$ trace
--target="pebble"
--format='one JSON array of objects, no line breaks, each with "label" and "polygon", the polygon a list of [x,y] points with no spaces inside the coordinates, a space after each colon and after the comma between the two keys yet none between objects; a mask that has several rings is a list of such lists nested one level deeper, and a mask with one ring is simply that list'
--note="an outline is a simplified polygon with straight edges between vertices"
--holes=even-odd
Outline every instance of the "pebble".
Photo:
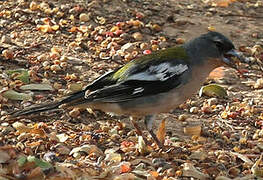
[{"label": "pebble", "polygon": [[57,156],[56,157],[56,153],[52,152],[48,152],[44,154],[43,159],[48,162],[57,162],[59,160]]},{"label": "pebble", "polygon": [[168,169],[167,170],[167,176],[174,176],[175,175],[175,171],[174,168],[170,168]]},{"label": "pebble", "polygon": [[202,161],[206,159],[207,155],[207,153],[202,151],[193,151],[189,157],[190,159],[201,160]]},{"label": "pebble", "polygon": [[132,36],[135,40],[140,41],[143,39],[143,35],[139,32],[136,32],[132,34]]},{"label": "pebble", "polygon": [[179,114],[178,120],[180,121],[184,121],[189,117],[185,114],[181,114],[180,116]]},{"label": "pebble", "polygon": [[152,160],[152,164],[156,167],[161,167],[165,165],[166,164],[167,164],[166,160],[162,158],[155,158]]},{"label": "pebble", "polygon": [[4,134],[2,135],[8,135],[9,133],[14,131],[15,130],[11,127],[9,126],[2,129],[4,130],[0,131]]},{"label": "pebble", "polygon": [[218,102],[217,98],[211,98],[207,100],[207,102],[209,106],[216,105]]},{"label": "pebble", "polygon": [[30,133],[21,133],[17,138],[18,141],[21,141],[30,137],[31,136]]},{"label": "pebble", "polygon": [[2,51],[2,55],[3,55],[5,59],[10,59],[8,60],[13,59],[14,55],[14,52],[13,51],[9,49],[6,49]]},{"label": "pebble", "polygon": [[135,168],[135,169],[140,170],[142,170],[146,168],[147,167],[145,163],[139,163]]},{"label": "pebble", "polygon": [[78,117],[80,114],[80,112],[78,108],[73,108],[75,109],[72,109],[69,113],[70,116],[74,118]]},{"label": "pebble", "polygon": [[85,13],[81,13],[79,16],[80,21],[82,22],[86,22],[90,20],[90,15]]},{"label": "pebble", "polygon": [[124,51],[128,52],[132,52],[135,48],[135,44],[133,43],[128,43],[124,44],[121,48],[121,51],[126,52]]},{"label": "pebble", "polygon": [[191,107],[189,111],[189,112],[194,114],[198,113],[198,109],[199,111],[198,107]]},{"label": "pebble", "polygon": [[51,71],[56,71],[54,72],[59,71],[61,70],[61,67],[59,65],[55,64],[53,65],[51,65],[50,68]]},{"label": "pebble", "polygon": [[256,83],[254,84],[254,88],[257,89],[263,88],[263,78],[259,78],[261,79],[257,79]]},{"label": "pebble", "polygon": [[1,43],[5,43],[10,44],[12,43],[11,38],[11,37],[7,35],[3,35],[1,39]]},{"label": "pebble", "polygon": [[58,152],[60,154],[64,155],[68,155],[69,154],[71,150],[66,146],[62,143],[60,143],[56,145],[55,148],[56,152]]}]

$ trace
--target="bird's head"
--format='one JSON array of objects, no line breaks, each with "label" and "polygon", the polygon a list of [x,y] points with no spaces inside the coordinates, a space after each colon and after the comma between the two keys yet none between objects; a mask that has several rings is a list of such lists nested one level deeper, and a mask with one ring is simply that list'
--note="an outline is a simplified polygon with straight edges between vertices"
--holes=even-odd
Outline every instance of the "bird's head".
[{"label": "bird's head", "polygon": [[236,68],[236,63],[237,61],[245,63],[248,63],[248,60],[244,57],[243,57],[242,53],[237,52],[232,42],[226,37],[222,34],[217,32],[209,32],[206,34],[202,35],[203,37],[207,42],[210,47],[211,45],[211,50],[217,52],[216,54],[220,55],[219,56],[219,58],[222,63],[234,68]]},{"label": "bird's head", "polygon": [[[234,46],[232,42],[226,37],[222,34],[217,32],[209,32],[205,34],[204,34],[197,38],[187,43],[186,48],[189,49],[191,54],[202,61],[207,59],[213,63],[218,66],[225,65],[227,65],[231,67],[236,68],[236,60],[238,60],[242,62],[248,63],[248,60],[242,56],[242,54],[236,51]],[[199,61],[196,62],[199,63]]]}]

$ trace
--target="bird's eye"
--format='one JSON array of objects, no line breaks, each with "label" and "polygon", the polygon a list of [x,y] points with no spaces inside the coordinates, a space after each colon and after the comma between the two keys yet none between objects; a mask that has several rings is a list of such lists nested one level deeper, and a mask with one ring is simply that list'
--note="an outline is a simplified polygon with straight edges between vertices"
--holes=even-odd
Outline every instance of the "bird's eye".
[{"label": "bird's eye", "polygon": [[216,46],[219,50],[223,50],[223,43],[220,41],[214,41],[214,42]]}]

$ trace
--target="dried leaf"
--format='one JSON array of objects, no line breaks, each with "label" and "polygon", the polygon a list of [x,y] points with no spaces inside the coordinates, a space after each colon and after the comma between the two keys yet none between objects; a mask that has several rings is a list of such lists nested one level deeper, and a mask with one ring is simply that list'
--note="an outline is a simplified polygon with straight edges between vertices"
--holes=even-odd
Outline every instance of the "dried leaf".
[{"label": "dried leaf", "polygon": [[40,90],[44,91],[45,90],[52,91],[54,90],[52,86],[49,84],[26,84],[28,85],[24,85],[19,88],[22,90]]},{"label": "dried leaf", "polygon": [[27,157],[26,156],[22,156],[18,158],[17,163],[18,161],[18,166],[23,166],[27,161]]},{"label": "dried leaf", "polygon": [[31,129],[32,128],[28,127],[22,123],[20,122],[16,122],[11,125],[18,131],[20,132],[18,133],[29,132],[31,131]]},{"label": "dried leaf", "polygon": [[251,170],[254,176],[255,175],[257,177],[263,177],[263,168],[261,167],[259,167],[260,162],[261,164],[262,158],[262,153],[259,159],[258,159],[252,167]]},{"label": "dried leaf", "polygon": [[12,75],[13,77],[15,73],[15,77],[12,78],[17,79],[23,82],[23,83],[27,83],[25,84],[29,83],[30,79],[29,81],[29,74],[28,70],[24,69],[17,69],[15,70],[11,70],[7,71],[7,73],[10,77]]},{"label": "dried leaf", "polygon": [[0,163],[5,163],[9,160],[11,159],[11,158],[7,152],[5,151],[0,150]]},{"label": "dried leaf", "polygon": [[131,171],[131,167],[129,166],[132,164],[128,163],[122,163],[120,167],[121,169],[121,173],[126,173],[130,171]]},{"label": "dried leaf", "polygon": [[107,153],[105,159],[104,158],[105,161],[120,162],[121,160],[122,159],[120,154],[118,153]]},{"label": "dried leaf", "polygon": [[157,133],[157,137],[159,141],[163,144],[164,144],[165,137],[166,133],[165,126],[165,120],[164,118],[159,126]]},{"label": "dried leaf", "polygon": [[211,85],[204,86],[200,89],[199,94],[200,98],[203,94],[210,97],[218,97],[223,98],[227,96],[227,94],[226,90],[222,87],[218,85],[214,84],[209,84]]},{"label": "dried leaf", "polygon": [[64,133],[60,134],[56,135],[56,136],[59,140],[59,142],[65,142],[69,137],[67,134]]},{"label": "dried leaf", "polygon": [[253,163],[248,157],[242,154],[235,152],[230,152],[230,154],[236,156],[242,160],[246,163],[250,165],[254,164]]},{"label": "dried leaf", "polygon": [[37,158],[33,156],[28,156],[27,159],[28,162],[34,162],[36,166],[41,168],[43,170],[47,170],[53,168],[53,166],[49,163],[40,159]]},{"label": "dried leaf", "polygon": [[147,147],[147,146],[144,141],[142,136],[138,136],[138,151],[142,154],[144,154],[150,151],[149,150]]},{"label": "dried leaf", "polygon": [[198,126],[190,126],[184,127],[184,132],[185,134],[193,136],[193,135],[200,136],[201,132],[201,125],[196,125]]},{"label": "dried leaf", "polygon": [[32,94],[20,93],[13,90],[8,90],[2,93],[3,98],[4,97],[11,100],[31,100],[32,98]]},{"label": "dried leaf", "polygon": [[188,163],[184,163],[183,166],[183,172],[182,176],[185,176],[194,178],[202,180],[205,180],[209,178],[209,176],[208,175],[201,172],[196,169],[192,164]]},{"label": "dried leaf", "polygon": [[83,146],[75,148],[71,150],[70,155],[72,155],[79,152],[86,152],[87,154],[94,153],[98,154],[99,155],[103,155],[103,152],[95,145],[83,145]]}]

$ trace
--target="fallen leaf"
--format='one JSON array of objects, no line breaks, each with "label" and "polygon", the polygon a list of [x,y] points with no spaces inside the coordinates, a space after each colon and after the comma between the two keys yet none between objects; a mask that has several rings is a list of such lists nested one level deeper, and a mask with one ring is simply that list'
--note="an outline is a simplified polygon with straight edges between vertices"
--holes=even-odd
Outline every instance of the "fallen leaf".
[{"label": "fallen leaf", "polygon": [[28,93],[29,94],[25,93],[20,93],[13,90],[8,90],[2,93],[3,98],[4,97],[11,100],[31,100],[32,98],[32,94]]},{"label": "fallen leaf", "polygon": [[29,84],[29,74],[28,70],[24,69],[18,69],[14,70],[11,70],[7,71],[7,74],[10,76],[15,76],[12,78],[17,79],[22,81],[22,82],[27,84],[28,82]]},{"label": "fallen leaf", "polygon": [[56,135],[56,136],[59,140],[59,142],[63,142],[62,143],[66,141],[69,137],[67,134],[64,133],[60,134]]},{"label": "fallen leaf", "polygon": [[34,162],[36,166],[41,168],[43,171],[46,170],[53,168],[53,166],[49,163],[40,159],[37,158],[33,156],[28,156],[27,159],[28,162]]},{"label": "fallen leaf", "polygon": [[19,88],[22,90],[40,90],[44,91],[45,90],[52,91],[54,90],[52,86],[49,84],[26,84],[28,85],[24,85]]},{"label": "fallen leaf", "polygon": [[183,129],[185,134],[193,136],[193,135],[200,136],[201,132],[201,125],[196,125],[198,126],[188,126],[183,128],[185,129]]},{"label": "fallen leaf", "polygon": [[218,97],[223,98],[227,96],[227,94],[226,90],[222,87],[218,85],[214,84],[210,84],[206,86],[204,86],[200,89],[199,94],[200,97],[204,95],[211,97]]},{"label": "fallen leaf", "polygon": [[166,133],[165,126],[165,120],[164,118],[159,126],[157,133],[157,137],[159,141],[163,144],[164,144],[165,137]]},{"label": "fallen leaf", "polygon": [[250,165],[254,164],[253,163],[248,157],[242,154],[235,152],[230,152],[230,154],[236,156],[242,160],[246,163]]},{"label": "fallen leaf", "polygon": [[11,159],[11,158],[7,152],[0,150],[0,163],[5,163],[9,160]]},{"label": "fallen leaf", "polygon": [[252,167],[251,170],[254,176],[255,174],[255,176],[260,178],[263,177],[263,168],[261,167],[259,167],[260,162],[261,164],[262,158],[262,153],[259,159],[258,159]]},{"label": "fallen leaf", "polygon": [[190,163],[184,163],[183,166],[183,171],[182,176],[190,177],[202,180],[205,180],[209,178],[209,176],[208,175],[203,173],[199,171]]}]

